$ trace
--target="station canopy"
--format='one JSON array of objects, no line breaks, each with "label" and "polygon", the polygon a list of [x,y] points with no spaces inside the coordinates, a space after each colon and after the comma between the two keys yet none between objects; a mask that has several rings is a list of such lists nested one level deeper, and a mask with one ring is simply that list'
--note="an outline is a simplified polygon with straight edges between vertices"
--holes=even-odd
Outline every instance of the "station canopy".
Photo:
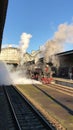
[{"label": "station canopy", "polygon": [[0,49],[1,51],[1,46],[2,42],[3,32],[5,23],[6,15],[7,12],[8,0],[0,0]]}]

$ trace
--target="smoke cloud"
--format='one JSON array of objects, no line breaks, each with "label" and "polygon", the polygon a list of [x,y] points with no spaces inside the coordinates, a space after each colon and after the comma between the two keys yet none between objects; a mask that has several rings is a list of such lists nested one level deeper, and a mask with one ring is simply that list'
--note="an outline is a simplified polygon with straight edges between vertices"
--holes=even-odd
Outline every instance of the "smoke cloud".
[{"label": "smoke cloud", "polygon": [[30,38],[32,38],[32,35],[31,34],[23,33],[22,34],[20,38],[20,51],[21,59],[22,59],[24,54],[25,54],[27,49],[29,46]]},{"label": "smoke cloud", "polygon": [[60,52],[64,51],[64,45],[67,43],[71,43],[69,44],[73,43],[73,24],[71,23],[72,24],[65,23],[64,24],[60,24],[58,27],[58,29],[54,34],[53,38],[52,39],[47,41],[42,47],[40,47],[41,54],[44,55],[44,58],[46,62],[49,62],[50,58],[50,56],[56,54],[56,53],[60,53]]}]

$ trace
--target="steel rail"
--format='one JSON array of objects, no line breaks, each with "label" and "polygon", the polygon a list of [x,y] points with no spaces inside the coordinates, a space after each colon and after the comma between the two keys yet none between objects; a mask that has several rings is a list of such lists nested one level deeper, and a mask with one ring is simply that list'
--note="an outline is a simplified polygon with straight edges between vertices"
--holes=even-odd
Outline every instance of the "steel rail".
[{"label": "steel rail", "polygon": [[72,93],[73,95],[73,88],[71,88],[64,86],[56,84],[48,84],[47,86],[53,89],[57,89],[55,90],[60,91],[71,96],[73,96]]},{"label": "steel rail", "polygon": [[22,130],[18,120],[16,115],[12,104],[10,98],[6,89],[6,86],[4,86],[4,90],[7,97],[9,103],[12,111],[13,113],[13,115],[15,119],[17,126],[18,130]]}]

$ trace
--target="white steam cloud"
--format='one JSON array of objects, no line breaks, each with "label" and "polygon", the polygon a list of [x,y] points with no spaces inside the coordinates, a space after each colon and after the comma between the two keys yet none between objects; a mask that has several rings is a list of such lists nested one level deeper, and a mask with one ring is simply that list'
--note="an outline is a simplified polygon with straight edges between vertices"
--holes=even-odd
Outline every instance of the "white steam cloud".
[{"label": "white steam cloud", "polygon": [[[14,85],[17,84],[43,84],[39,81],[33,80],[26,77],[26,73],[25,76],[23,73],[21,76],[21,71],[18,71],[11,73],[11,77]],[[23,75],[24,75],[24,76],[23,77]]]},{"label": "white steam cloud", "polygon": [[20,38],[20,45],[21,57],[23,57],[23,56],[26,52],[27,48],[29,47],[30,39],[32,36],[31,34],[23,33],[22,34]]},{"label": "white steam cloud", "polygon": [[21,67],[20,70],[12,71],[11,71],[13,67],[14,66],[9,66],[4,63],[5,62],[0,61],[0,85],[9,85],[14,84],[12,85],[21,84],[42,84],[38,81],[37,81],[30,79],[27,78],[25,72],[21,70]]},{"label": "white steam cloud", "polygon": [[60,52],[64,51],[64,45],[67,43],[71,43],[69,44],[73,43],[73,24],[71,23],[72,24],[65,23],[64,24],[60,24],[58,27],[58,30],[55,32],[53,37],[52,40],[48,40],[42,47],[40,47],[41,54],[44,55],[44,58],[47,63],[50,59],[50,56]]},{"label": "white steam cloud", "polygon": [[7,67],[6,64],[4,64],[1,60],[0,62],[0,85],[11,85],[12,83],[12,79],[11,78]]},{"label": "white steam cloud", "polygon": [[61,43],[73,43],[73,24],[69,24],[65,23],[64,24],[60,24],[58,27],[58,31],[56,33],[55,31],[54,38],[55,40],[60,42]]}]

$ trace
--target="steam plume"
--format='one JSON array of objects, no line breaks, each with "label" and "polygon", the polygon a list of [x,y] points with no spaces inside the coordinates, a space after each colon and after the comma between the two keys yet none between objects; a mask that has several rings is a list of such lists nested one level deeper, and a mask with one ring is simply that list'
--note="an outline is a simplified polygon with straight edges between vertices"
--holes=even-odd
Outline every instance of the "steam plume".
[{"label": "steam plume", "polygon": [[30,39],[32,36],[31,34],[23,33],[22,34],[20,40],[20,46],[21,58],[23,58],[23,56],[26,52],[27,49],[29,45]]},{"label": "steam plume", "polygon": [[58,30],[59,31],[55,32],[54,39],[55,39],[60,42],[63,43],[73,43],[73,24],[69,24],[65,23],[64,24],[60,24],[58,28]]},{"label": "steam plume", "polygon": [[52,39],[47,41],[44,45],[45,46],[40,48],[42,49],[40,49],[43,54],[44,52],[44,58],[46,62],[48,62],[50,58],[50,56],[63,51],[64,49],[64,45],[67,43],[73,43],[73,24],[71,23],[72,24],[65,23],[64,24],[60,24],[58,27],[58,29],[54,34],[53,38]]}]

